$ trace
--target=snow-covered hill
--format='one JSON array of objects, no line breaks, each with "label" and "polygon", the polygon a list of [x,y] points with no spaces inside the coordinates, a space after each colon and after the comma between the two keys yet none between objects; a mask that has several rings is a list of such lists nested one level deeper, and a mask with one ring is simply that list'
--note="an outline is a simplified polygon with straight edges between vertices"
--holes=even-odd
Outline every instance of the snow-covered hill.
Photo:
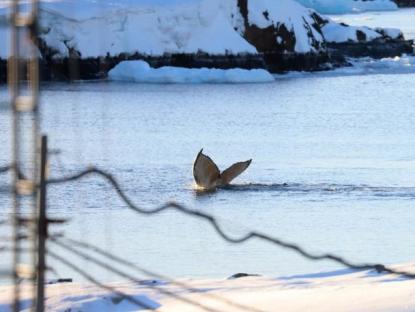
[{"label": "snow-covered hill", "polygon": [[[41,3],[41,38],[47,47],[48,56],[59,58],[77,55],[81,58],[111,56],[126,54],[162,55],[166,53],[195,53],[202,52],[214,55],[267,52],[289,52],[302,53],[319,52],[324,50],[325,39],[334,39],[357,40],[356,30],[363,33],[368,40],[381,37],[381,33],[365,28],[348,28],[331,22],[322,29],[320,21],[325,19],[312,10],[304,7],[293,0],[231,0],[227,1],[217,0],[172,0],[168,1],[154,0],[129,0],[98,2],[91,0],[49,0]],[[0,57],[6,58],[8,51],[5,44],[0,49]],[[0,33],[1,37],[6,37],[4,29]],[[6,11],[2,9],[0,13],[4,17]]]},{"label": "snow-covered hill", "polygon": [[242,53],[256,53],[256,49],[242,38],[233,28],[226,10],[219,0],[174,1],[163,4],[146,4],[150,1],[124,1],[103,8],[94,3],[91,10],[87,9],[83,10],[81,6],[86,6],[87,1],[83,0],[73,7],[80,6],[79,10],[73,11],[65,11],[65,6],[69,5],[68,1],[61,3],[45,4],[42,10],[42,32],[41,37],[48,46],[56,49],[55,57],[67,56],[73,51],[79,52],[81,57],[95,57],[108,55],[113,56],[123,53],[131,54],[136,53],[151,55],[162,55],[166,53],[196,53],[200,51],[211,54]]},{"label": "snow-covered hill", "polygon": [[[192,67],[213,66],[218,63],[205,58],[226,57],[236,57],[246,63],[246,68],[254,68],[258,62],[252,63],[252,58],[264,52],[266,65],[270,62],[279,63],[272,71],[294,70],[312,70],[330,59],[327,47],[327,43],[351,42],[362,43],[374,41],[401,40],[403,35],[397,30],[383,30],[349,26],[337,23],[304,6],[293,0],[123,0],[116,1],[74,0],[42,0],[40,8],[40,53],[47,67],[58,64],[53,70],[62,71],[68,58],[93,63],[80,64],[82,73],[92,71],[96,74],[86,76],[82,74],[78,77],[105,77],[106,72],[122,60],[144,59],[154,65],[161,66],[170,65]],[[0,5],[0,40],[6,44],[0,44],[0,60],[8,58],[7,1],[2,1]],[[205,59],[196,65],[194,60],[176,65],[168,62],[169,55],[202,55]],[[233,66],[222,58],[218,67],[229,68]],[[285,67],[288,58],[290,63]]]}]

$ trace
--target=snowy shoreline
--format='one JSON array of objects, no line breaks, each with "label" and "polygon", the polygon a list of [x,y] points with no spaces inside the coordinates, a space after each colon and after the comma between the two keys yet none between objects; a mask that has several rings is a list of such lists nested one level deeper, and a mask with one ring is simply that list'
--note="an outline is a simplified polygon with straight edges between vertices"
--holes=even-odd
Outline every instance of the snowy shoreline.
[{"label": "snowy shoreline", "polygon": [[[151,280],[144,280],[140,283],[126,282],[120,282],[107,284],[158,311],[204,311],[204,309],[184,302],[167,294],[168,292],[204,306],[221,311],[242,311],[248,308],[264,311],[300,311],[335,311],[339,312],[354,311],[371,312],[388,311],[395,312],[415,310],[415,298],[413,291],[415,284],[415,280],[395,275],[378,273],[374,271],[354,271],[346,269],[336,271],[311,274],[276,277],[251,276],[234,279],[178,279],[176,283],[167,281]],[[146,310],[136,306],[128,301],[88,283],[65,283],[48,285],[47,290],[46,309],[52,311],[60,311],[77,310],[85,312],[106,311],[135,311]],[[8,312],[12,290],[12,286],[0,286],[0,312]],[[27,299],[30,292],[29,287],[23,287],[23,311],[28,311],[30,303]],[[415,263],[392,266],[392,268],[415,272]],[[163,289],[164,294],[157,289]]]},{"label": "snowy shoreline", "polygon": [[[316,71],[332,69],[347,65],[345,56],[377,58],[392,57],[413,53],[413,42],[405,39],[403,33],[398,29],[347,25],[331,19],[299,4],[293,0],[282,0],[275,2],[264,0],[233,0],[225,3],[217,0],[180,0],[151,3],[144,0],[132,1],[128,0],[100,5],[91,0],[56,0],[42,2],[40,16],[39,46],[41,75],[43,80],[82,80],[106,78],[109,71],[121,61],[144,60],[154,68],[166,66],[193,68],[228,69],[232,68],[253,69],[265,69],[272,73],[282,73],[292,71]],[[6,61],[9,51],[7,43],[0,46],[0,82],[6,82]],[[7,9],[0,9],[0,38],[7,38],[6,17]]]}]

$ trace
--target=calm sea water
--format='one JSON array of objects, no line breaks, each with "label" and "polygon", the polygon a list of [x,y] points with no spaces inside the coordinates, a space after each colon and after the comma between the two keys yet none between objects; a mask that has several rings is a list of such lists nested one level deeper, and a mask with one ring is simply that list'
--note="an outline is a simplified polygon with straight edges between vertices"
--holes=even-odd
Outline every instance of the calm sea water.
[{"label": "calm sea water", "polygon": [[[55,177],[73,173],[92,164],[108,170],[117,177],[133,201],[145,208],[155,207],[169,200],[175,200],[191,208],[213,214],[227,232],[237,237],[253,229],[300,245],[313,252],[334,252],[353,261],[395,263],[415,261],[415,247],[413,243],[415,216],[415,94],[413,90],[415,74],[379,74],[352,76],[316,74],[303,77],[281,78],[270,84],[224,85],[148,85],[109,83],[46,84],[42,86],[42,130],[49,135],[50,148],[62,150],[59,156],[51,156],[50,174]],[[330,262],[308,262],[296,254],[257,240],[237,246],[223,242],[208,224],[171,211],[153,217],[138,215],[128,209],[105,182],[98,178],[87,178],[79,182],[51,187],[49,191],[49,215],[68,218],[67,224],[54,230],[74,239],[98,245],[141,266],[172,277],[226,277],[237,272],[279,275],[332,270],[340,267]],[[234,182],[234,187],[201,196],[194,191],[191,165],[201,147],[223,169],[236,161],[253,158],[250,168]],[[410,9],[379,16],[375,13],[337,17],[349,22],[402,27],[409,39],[414,35]],[[8,109],[6,88],[0,85],[0,166],[7,163],[10,157],[10,113]],[[61,253],[68,259],[103,280],[121,280],[114,276],[49,244],[50,249]],[[11,204],[8,195],[1,191],[10,176],[4,175],[0,177],[0,220],[9,217]],[[50,265],[63,277],[80,278],[74,272],[51,260]],[[10,262],[9,254],[1,253],[0,269],[7,268]],[[9,235],[7,226],[0,226],[1,237]]]},{"label": "calm sea water", "polygon": [[[117,177],[133,200],[141,206],[151,208],[170,200],[175,200],[191,208],[207,212],[219,217],[225,230],[236,237],[249,229],[255,229],[303,246],[311,251],[337,253],[352,260],[394,263],[415,260],[415,247],[413,242],[415,215],[415,95],[410,87],[415,81],[415,74],[280,79],[272,84],[224,85],[149,85],[105,83],[49,84],[42,86],[42,130],[50,136],[50,147],[62,150],[61,157],[51,156],[51,176],[58,176],[75,172],[90,164],[105,168]],[[210,277],[225,277],[237,272],[245,272],[275,275],[335,269],[339,267],[329,262],[311,263],[292,253],[259,241],[236,246],[223,242],[207,224],[171,211],[156,217],[141,216],[129,211],[108,185],[98,178],[88,178],[79,182],[51,187],[49,194],[49,214],[69,219],[68,225],[55,230],[63,230],[66,236],[96,244],[152,270],[171,276]],[[236,180],[235,187],[200,196],[193,189],[192,162],[201,147],[223,169],[236,161],[253,158],[250,168]],[[2,101],[0,115],[2,133],[0,163],[6,163],[9,156],[9,113],[5,101],[7,94],[4,86],[0,92]],[[68,258],[97,274],[104,280],[119,279],[65,253]],[[6,195],[0,194],[1,218],[8,217],[10,203]],[[77,276],[62,266],[50,262],[62,276]],[[4,175],[0,181],[7,182]]]}]

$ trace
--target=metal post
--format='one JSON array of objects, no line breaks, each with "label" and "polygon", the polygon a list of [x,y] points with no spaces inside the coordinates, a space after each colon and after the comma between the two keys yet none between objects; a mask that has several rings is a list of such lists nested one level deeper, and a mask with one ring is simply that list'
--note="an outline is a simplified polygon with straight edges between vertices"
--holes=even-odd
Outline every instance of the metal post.
[{"label": "metal post", "polygon": [[8,61],[8,85],[10,92],[13,116],[13,140],[12,154],[13,160],[13,179],[12,183],[13,187],[13,264],[12,274],[14,287],[13,295],[14,299],[12,308],[14,312],[20,311],[20,279],[17,272],[17,264],[20,263],[20,249],[19,230],[20,230],[18,217],[20,214],[20,209],[19,197],[17,192],[18,172],[19,155],[18,148],[18,139],[19,120],[15,103],[19,92],[18,71],[18,54],[19,38],[16,23],[18,7],[18,1],[14,0],[11,7],[10,22],[11,37],[10,44],[10,55]]},{"label": "metal post", "polygon": [[[14,286],[12,311],[17,312],[21,310],[21,281],[26,280],[31,281],[33,291],[35,280],[35,267],[38,261],[37,256],[37,198],[36,186],[40,179],[38,167],[39,158],[36,144],[39,136],[38,81],[39,72],[38,67],[37,32],[38,0],[31,0],[31,10],[27,13],[22,6],[23,1],[13,0],[11,4],[10,27],[11,31],[10,52],[8,63],[8,81],[10,93],[13,125],[12,149],[13,179],[12,183],[13,187],[13,212],[12,216],[13,228],[13,258],[12,275]],[[30,238],[31,264],[27,263],[29,258],[24,256],[23,239]],[[22,42],[31,42],[29,51],[22,52]],[[25,218],[23,206],[31,207],[31,216]],[[29,54],[29,59],[25,56]],[[23,198],[28,199],[23,202]]]},{"label": "metal post", "polygon": [[40,180],[38,194],[37,221],[37,250],[36,285],[36,312],[44,312],[44,300],[45,268],[46,270],[45,257],[46,248],[45,246],[48,233],[48,222],[46,214],[47,200],[46,174],[47,168],[47,156],[48,152],[47,143],[47,136],[42,136],[41,141],[40,175]]}]

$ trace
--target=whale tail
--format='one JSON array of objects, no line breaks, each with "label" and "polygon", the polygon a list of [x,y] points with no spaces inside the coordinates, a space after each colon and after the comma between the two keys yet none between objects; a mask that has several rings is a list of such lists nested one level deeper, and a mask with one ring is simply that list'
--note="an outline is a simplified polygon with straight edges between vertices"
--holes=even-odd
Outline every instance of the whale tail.
[{"label": "whale tail", "polygon": [[238,162],[232,165],[221,173],[222,184],[226,185],[227,184],[228,184],[234,179],[242,173],[248,168],[252,161],[252,159],[242,162]]},{"label": "whale tail", "polygon": [[211,189],[220,186],[227,185],[234,179],[247,169],[250,164],[252,160],[250,160],[243,162],[238,162],[234,164],[227,169],[220,173],[219,169],[210,157],[202,153],[204,149],[201,149],[196,158],[193,167],[193,173],[196,184],[200,187],[204,189]]}]

